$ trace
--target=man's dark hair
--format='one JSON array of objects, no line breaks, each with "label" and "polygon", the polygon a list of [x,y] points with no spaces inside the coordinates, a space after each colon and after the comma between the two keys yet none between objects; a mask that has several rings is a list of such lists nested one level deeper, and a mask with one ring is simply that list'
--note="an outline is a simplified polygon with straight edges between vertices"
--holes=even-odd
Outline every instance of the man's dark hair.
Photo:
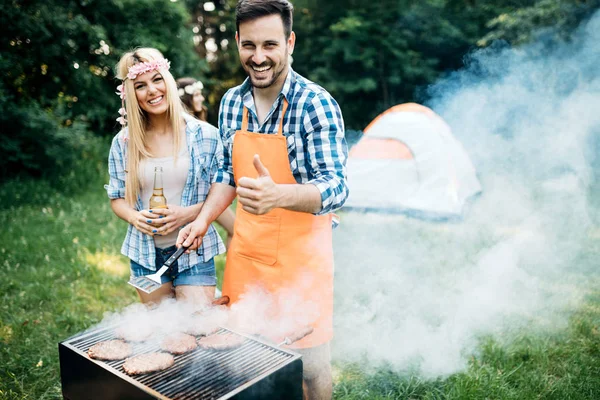
[{"label": "man's dark hair", "polygon": [[251,21],[261,17],[273,15],[279,15],[283,22],[284,32],[287,40],[292,32],[293,18],[293,6],[288,0],[239,0],[236,7],[236,28],[239,33],[239,25],[244,22]]}]

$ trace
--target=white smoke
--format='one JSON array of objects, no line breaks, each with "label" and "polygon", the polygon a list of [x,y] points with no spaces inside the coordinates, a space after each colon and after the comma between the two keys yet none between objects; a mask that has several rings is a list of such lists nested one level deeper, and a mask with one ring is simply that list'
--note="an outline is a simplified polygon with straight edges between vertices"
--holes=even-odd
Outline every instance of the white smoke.
[{"label": "white smoke", "polygon": [[541,42],[519,49],[497,46],[472,54],[467,68],[431,87],[432,100],[428,105],[446,120],[474,163],[483,187],[483,194],[471,206],[462,222],[454,223],[432,223],[399,216],[346,213],[334,235],[336,267],[336,294],[334,358],[343,361],[366,361],[370,366],[387,365],[400,371],[417,369],[425,377],[443,376],[464,369],[469,356],[476,353],[480,339],[488,334],[507,341],[511,333],[525,327],[530,330],[563,328],[568,320],[568,311],[581,302],[582,294],[569,284],[578,265],[575,260],[590,227],[587,192],[594,175],[589,149],[591,137],[600,129],[600,14],[596,14],[589,22],[582,26],[572,43],[550,47]]},{"label": "white smoke", "polygon": [[293,336],[314,323],[319,317],[319,307],[304,296],[306,285],[311,286],[313,279],[307,274],[301,274],[295,285],[283,287],[271,292],[258,285],[248,286],[246,291],[237,302],[229,307],[219,307],[172,298],[163,300],[158,304],[146,305],[139,303],[132,304],[118,311],[105,313],[103,320],[91,329],[106,328],[113,329],[116,336],[136,342],[144,342],[159,345],[164,338],[175,333],[201,331],[206,328],[206,332],[211,332],[209,328],[224,327],[243,334],[253,335],[274,345],[281,343],[286,337]]}]

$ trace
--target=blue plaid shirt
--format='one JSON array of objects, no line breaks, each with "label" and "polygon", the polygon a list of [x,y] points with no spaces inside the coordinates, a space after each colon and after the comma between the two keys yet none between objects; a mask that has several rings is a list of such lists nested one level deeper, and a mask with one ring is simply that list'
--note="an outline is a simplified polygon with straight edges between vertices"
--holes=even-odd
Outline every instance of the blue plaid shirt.
[{"label": "blue plaid shirt", "polygon": [[[187,179],[181,198],[181,206],[186,207],[205,201],[211,182],[216,174],[222,153],[222,148],[218,135],[218,130],[213,126],[207,123],[199,121],[186,114],[184,118],[186,123],[186,140],[190,158],[190,162]],[[104,186],[110,199],[125,198],[125,190],[127,146],[127,129],[125,128],[114,137],[109,154],[108,165],[110,179],[109,184]],[[144,267],[154,271],[158,268],[155,263],[155,247],[153,237],[142,233],[130,224],[121,249],[122,254]],[[225,246],[212,224],[203,239],[202,244],[197,251],[190,254],[183,254],[178,261],[178,268],[179,272],[187,269],[202,262],[207,262],[215,256],[225,252]],[[142,209],[142,200],[138,197],[135,207],[138,211]]]},{"label": "blue plaid shirt", "polygon": [[234,186],[232,159],[233,140],[236,130],[242,129],[243,105],[248,109],[248,130],[252,132],[260,132],[268,134],[277,134],[282,115],[283,97],[287,99],[289,106],[284,118],[283,133],[287,141],[288,156],[292,172],[297,182],[303,184],[310,183],[315,185],[321,193],[322,210],[316,215],[329,213],[341,207],[347,198],[349,192],[346,182],[346,164],[348,150],[344,134],[344,124],[339,105],[326,90],[296,73],[290,68],[281,92],[276,100],[262,125],[258,120],[252,93],[252,86],[248,78],[241,85],[228,90],[221,101],[219,117],[219,130],[224,145],[223,166],[214,177],[214,182],[225,183]]}]

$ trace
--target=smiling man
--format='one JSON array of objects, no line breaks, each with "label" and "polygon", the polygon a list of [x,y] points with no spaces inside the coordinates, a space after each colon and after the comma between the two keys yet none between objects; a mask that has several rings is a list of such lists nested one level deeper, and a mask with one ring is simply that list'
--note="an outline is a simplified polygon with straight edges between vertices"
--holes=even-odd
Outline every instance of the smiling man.
[{"label": "smiling man", "polygon": [[[339,106],[326,90],[293,71],[289,62],[295,43],[292,21],[293,6],[286,0],[240,0],[236,9],[236,39],[241,63],[248,76],[242,84],[229,90],[222,99],[219,118],[219,129],[224,145],[224,161],[197,219],[179,232],[178,243],[195,248],[213,220],[231,203],[237,194],[238,200],[233,240],[229,249],[222,291],[235,303],[249,290],[257,286],[278,297],[274,304],[299,304],[294,311],[298,325],[289,328],[300,330],[310,324],[314,331],[291,346],[303,355],[305,399],[329,399],[332,394],[332,386],[329,344],[333,336],[333,257],[332,242],[333,212],[342,206],[348,195],[346,180],[347,145],[344,138],[344,124]],[[289,320],[290,316],[281,315],[281,320]],[[281,310],[269,310],[275,315]]]}]

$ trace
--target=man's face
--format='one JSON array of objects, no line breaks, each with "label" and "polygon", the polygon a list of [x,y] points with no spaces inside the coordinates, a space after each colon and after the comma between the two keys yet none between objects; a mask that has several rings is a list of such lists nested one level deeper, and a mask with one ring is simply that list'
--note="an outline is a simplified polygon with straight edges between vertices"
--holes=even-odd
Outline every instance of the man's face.
[{"label": "man's face", "polygon": [[239,30],[236,35],[240,60],[244,69],[250,78],[252,84],[255,88],[264,89],[276,84],[283,84],[288,70],[288,57],[293,51],[295,40],[295,34],[291,32],[290,37],[286,40],[282,19],[279,15],[270,15],[250,21],[244,22],[239,25]]}]

